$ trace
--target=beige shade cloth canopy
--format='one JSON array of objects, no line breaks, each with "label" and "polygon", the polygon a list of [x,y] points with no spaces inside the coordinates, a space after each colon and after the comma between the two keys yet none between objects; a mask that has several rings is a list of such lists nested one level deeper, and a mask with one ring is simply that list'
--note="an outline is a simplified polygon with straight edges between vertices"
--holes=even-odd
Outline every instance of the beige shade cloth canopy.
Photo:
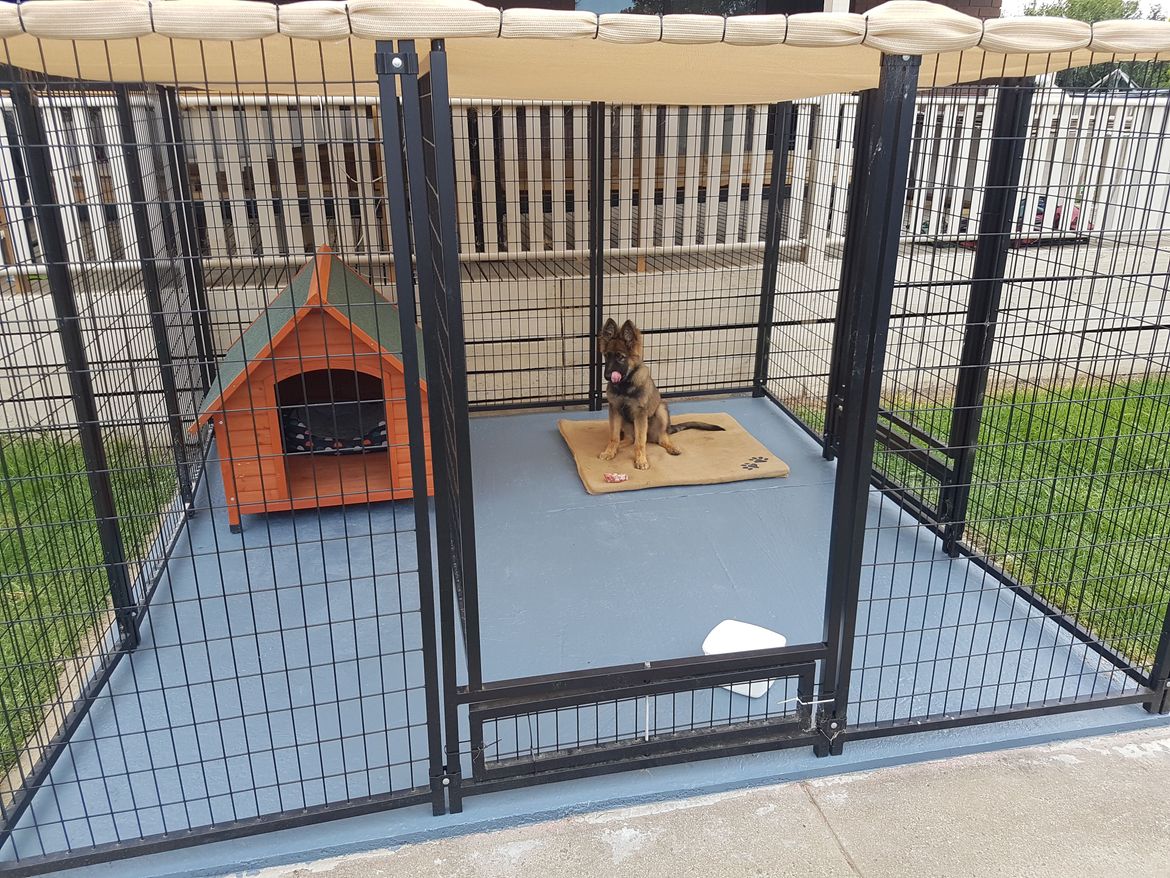
[{"label": "beige shade cloth canopy", "polygon": [[1030,75],[1106,60],[1170,58],[1170,21],[1118,21],[1090,24],[1063,19],[1032,17],[983,21],[940,5],[914,0],[893,0],[863,15],[836,13],[740,16],[595,14],[590,12],[517,9],[502,11],[468,0],[313,0],[281,6],[246,0],[28,0],[20,4],[0,3],[0,31],[7,64],[72,78],[158,83],[233,93],[375,95],[374,40],[446,38],[453,97],[540,100],[603,100],[611,102],[697,104],[761,103],[860,90],[876,85],[881,53],[923,55],[922,85],[939,86],[1003,76]]}]

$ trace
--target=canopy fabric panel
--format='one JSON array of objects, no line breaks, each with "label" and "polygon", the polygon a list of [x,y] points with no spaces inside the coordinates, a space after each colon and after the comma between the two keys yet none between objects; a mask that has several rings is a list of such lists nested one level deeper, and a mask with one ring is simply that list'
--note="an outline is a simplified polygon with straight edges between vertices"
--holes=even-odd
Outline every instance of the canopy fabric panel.
[{"label": "canopy fabric panel", "polygon": [[470,98],[717,104],[769,102],[858,90],[876,84],[881,53],[924,55],[923,85],[944,85],[996,77],[1040,73],[1104,60],[1170,58],[1170,21],[1120,21],[1091,24],[1063,19],[1032,17],[984,21],[922,0],[893,0],[863,15],[832,13],[724,17],[697,15],[654,16],[523,9],[499,11],[471,0],[309,0],[284,6],[240,0],[27,0],[18,4],[0,3],[0,32],[8,64],[56,75],[102,81],[146,81],[215,91],[341,95],[375,95],[374,39],[447,39],[452,96]]}]

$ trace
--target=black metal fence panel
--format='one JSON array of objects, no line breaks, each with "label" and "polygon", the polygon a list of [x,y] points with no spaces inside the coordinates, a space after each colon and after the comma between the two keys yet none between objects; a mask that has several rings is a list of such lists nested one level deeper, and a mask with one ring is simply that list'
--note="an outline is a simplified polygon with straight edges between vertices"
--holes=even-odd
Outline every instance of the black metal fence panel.
[{"label": "black metal fence panel", "polygon": [[[272,96],[257,96],[242,84],[208,83],[208,96],[191,102],[164,86],[105,86],[32,77],[6,69],[2,86],[6,266],[3,296],[2,557],[2,855],[6,869],[37,871],[425,801],[443,810],[429,530],[426,523],[429,465],[414,311],[404,320],[394,304],[400,290],[415,296],[409,268],[402,288],[390,283],[391,225],[407,231],[405,213],[391,217],[383,187],[386,163],[404,161],[401,141],[383,152],[377,101],[355,96],[378,83],[353,83],[354,98],[308,98],[294,82],[267,82]],[[363,125],[363,142],[332,167],[305,150],[306,128]],[[263,182],[231,159],[242,154],[298,192],[275,212],[262,210]],[[256,265],[247,258],[269,240],[282,242],[279,256]],[[346,183],[358,175],[379,181],[374,193]],[[315,236],[299,244],[291,235],[299,227]]]},{"label": "black metal fence panel", "polygon": [[[308,58],[267,82],[207,81],[197,94],[153,82],[112,86],[2,72],[0,90],[0,683],[0,870],[35,871],[409,804],[458,811],[464,795],[624,768],[811,744],[827,755],[857,737],[1110,704],[1166,709],[1170,395],[1167,91],[1073,90],[1046,77],[946,88],[928,61],[888,57],[881,90],[769,106],[667,106],[450,100],[444,46],[400,42],[353,61],[353,82],[328,82]],[[606,406],[596,335],[608,317],[638,323],[662,394],[701,407],[759,405],[782,455],[801,461],[777,492],[642,492],[612,504],[580,492],[554,421]],[[783,617],[790,642],[752,652],[699,656],[695,612],[731,612]]]}]

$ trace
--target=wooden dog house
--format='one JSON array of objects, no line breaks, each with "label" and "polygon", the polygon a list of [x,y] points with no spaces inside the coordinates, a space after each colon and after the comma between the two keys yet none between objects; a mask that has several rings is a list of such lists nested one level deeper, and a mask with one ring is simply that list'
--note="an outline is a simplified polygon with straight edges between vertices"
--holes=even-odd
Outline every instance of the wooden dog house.
[{"label": "wooden dog house", "polygon": [[[196,424],[213,423],[223,477],[229,521],[234,532],[240,532],[240,515],[410,498],[412,485],[398,308],[323,246],[244,332],[221,360],[217,377],[206,396]],[[428,493],[433,493],[429,432],[425,416]],[[418,333],[424,413],[428,401]]]}]

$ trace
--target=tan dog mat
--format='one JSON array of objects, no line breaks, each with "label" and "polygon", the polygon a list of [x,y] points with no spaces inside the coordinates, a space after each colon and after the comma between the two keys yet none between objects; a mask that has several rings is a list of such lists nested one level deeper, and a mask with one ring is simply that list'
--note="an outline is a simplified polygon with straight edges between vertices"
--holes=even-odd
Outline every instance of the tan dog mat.
[{"label": "tan dog mat", "polygon": [[[675,416],[675,422],[700,421],[724,426],[724,432],[688,430],[673,434],[672,439],[683,452],[673,457],[658,445],[648,445],[649,470],[635,469],[632,440],[627,436],[613,461],[603,461],[598,457],[608,443],[608,418],[585,420],[560,420],[557,425],[575,460],[578,472],[587,492],[593,495],[666,486],[703,485],[788,476],[790,467],[751,435],[730,415],[723,413],[686,414]],[[613,483],[604,481],[606,472],[628,474],[628,481]]]}]

